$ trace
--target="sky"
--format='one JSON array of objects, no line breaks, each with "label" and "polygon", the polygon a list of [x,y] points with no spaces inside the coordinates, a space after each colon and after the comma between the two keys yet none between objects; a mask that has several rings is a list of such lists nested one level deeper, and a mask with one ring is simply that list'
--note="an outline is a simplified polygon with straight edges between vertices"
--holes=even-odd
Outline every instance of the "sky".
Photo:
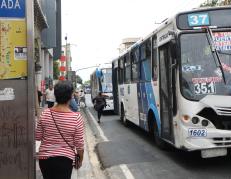
[{"label": "sky", "polygon": [[153,30],[159,26],[158,24],[165,19],[173,16],[177,13],[182,11],[189,10],[198,6],[206,0],[128,0],[62,0],[62,43],[65,44],[65,36],[67,36],[67,43],[71,44],[72,65],[72,70],[75,70],[80,77],[85,81],[90,80],[90,74],[94,71],[96,67],[83,70],[82,68],[90,67],[105,63],[109,63],[119,55],[118,47],[122,43],[122,39],[132,37],[140,37],[142,38],[150,34]]}]

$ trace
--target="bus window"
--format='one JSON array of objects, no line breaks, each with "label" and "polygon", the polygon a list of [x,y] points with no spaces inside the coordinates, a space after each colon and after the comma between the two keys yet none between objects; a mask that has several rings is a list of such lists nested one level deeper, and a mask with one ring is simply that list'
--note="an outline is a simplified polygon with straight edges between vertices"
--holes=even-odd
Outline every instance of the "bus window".
[{"label": "bus window", "polygon": [[131,52],[131,57],[132,73],[132,81],[134,82],[138,80],[139,76],[139,62],[138,64],[139,56],[139,48],[136,49]]},{"label": "bus window", "polygon": [[131,78],[131,65],[129,55],[127,54],[124,58],[125,73],[125,81],[126,83],[130,82]]},{"label": "bus window", "polygon": [[149,40],[141,46],[141,81],[151,81],[151,41]]},{"label": "bus window", "polygon": [[[181,42],[181,88],[182,94],[186,99],[193,100],[200,100],[207,95],[219,95],[230,96],[231,92],[228,85],[224,83],[221,72],[220,68],[216,66],[216,61],[214,60],[213,51],[212,51],[205,33],[201,33],[199,34],[182,34],[180,38]],[[230,55],[223,54],[219,54],[219,56],[224,72],[225,77],[228,83],[231,78],[231,71],[230,73],[231,66]],[[228,49],[225,42],[223,43],[217,41],[216,48],[221,48],[226,47],[222,50],[227,53],[230,53],[231,50]],[[219,32],[219,39],[229,39],[229,36],[225,37],[226,32]],[[196,42],[200,41],[200,43]]]},{"label": "bus window", "polygon": [[153,45],[152,56],[152,76],[154,81],[157,81],[158,77],[158,72],[157,57],[157,50],[156,41],[156,37],[153,41]]},{"label": "bus window", "polygon": [[123,84],[124,80],[124,68],[123,59],[121,59],[123,58],[119,59],[119,84]]}]

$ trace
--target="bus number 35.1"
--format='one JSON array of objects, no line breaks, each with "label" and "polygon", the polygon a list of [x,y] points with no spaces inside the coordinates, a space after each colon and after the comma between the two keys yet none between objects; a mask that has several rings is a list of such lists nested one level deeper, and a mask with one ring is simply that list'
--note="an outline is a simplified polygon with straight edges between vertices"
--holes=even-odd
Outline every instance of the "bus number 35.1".
[{"label": "bus number 35.1", "polygon": [[194,88],[195,94],[199,95],[202,94],[211,94],[215,93],[215,86],[213,82],[209,82],[211,83],[198,83],[194,84]]}]

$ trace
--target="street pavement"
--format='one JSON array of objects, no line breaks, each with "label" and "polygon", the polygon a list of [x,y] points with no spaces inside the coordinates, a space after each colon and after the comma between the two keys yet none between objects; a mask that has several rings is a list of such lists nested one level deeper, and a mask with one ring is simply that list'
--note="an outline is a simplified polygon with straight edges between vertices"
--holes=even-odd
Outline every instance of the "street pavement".
[{"label": "street pavement", "polygon": [[86,95],[87,108],[82,109],[81,111],[84,117],[85,123],[85,140],[86,140],[84,161],[83,166],[78,172],[73,172],[72,178],[88,178],[105,179],[103,178],[118,179],[196,179],[202,179],[206,178],[213,179],[231,179],[231,174],[230,170],[231,162],[231,157],[230,153],[227,157],[222,157],[207,159],[202,159],[199,152],[186,152],[169,147],[169,149],[165,151],[159,149],[154,143],[152,138],[148,137],[148,134],[136,126],[131,124],[127,127],[123,126],[120,121],[119,116],[111,113],[104,113],[101,119],[101,123],[97,124],[97,114],[91,103],[90,95]]},{"label": "street pavement", "polygon": [[178,150],[170,146],[168,150],[160,150],[155,144],[152,138],[149,137],[147,133],[136,126],[131,124],[127,127],[123,126],[120,121],[119,116],[108,113],[106,113],[102,116],[100,125],[96,121],[97,115],[91,105],[86,111],[88,120],[93,133],[96,138],[97,143],[96,146],[96,151],[104,172],[112,179],[190,179],[202,179],[206,178],[213,179],[231,179],[231,173],[230,169],[231,163],[231,155],[224,157],[202,159],[199,152],[187,152],[180,150]]}]

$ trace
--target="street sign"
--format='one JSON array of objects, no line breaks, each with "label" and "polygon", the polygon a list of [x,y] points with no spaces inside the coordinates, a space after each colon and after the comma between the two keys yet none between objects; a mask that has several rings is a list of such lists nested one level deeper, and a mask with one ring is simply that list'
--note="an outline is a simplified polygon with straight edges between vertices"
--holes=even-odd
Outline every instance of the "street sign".
[{"label": "street sign", "polygon": [[24,18],[25,16],[25,0],[0,0],[0,17],[15,18]]}]

